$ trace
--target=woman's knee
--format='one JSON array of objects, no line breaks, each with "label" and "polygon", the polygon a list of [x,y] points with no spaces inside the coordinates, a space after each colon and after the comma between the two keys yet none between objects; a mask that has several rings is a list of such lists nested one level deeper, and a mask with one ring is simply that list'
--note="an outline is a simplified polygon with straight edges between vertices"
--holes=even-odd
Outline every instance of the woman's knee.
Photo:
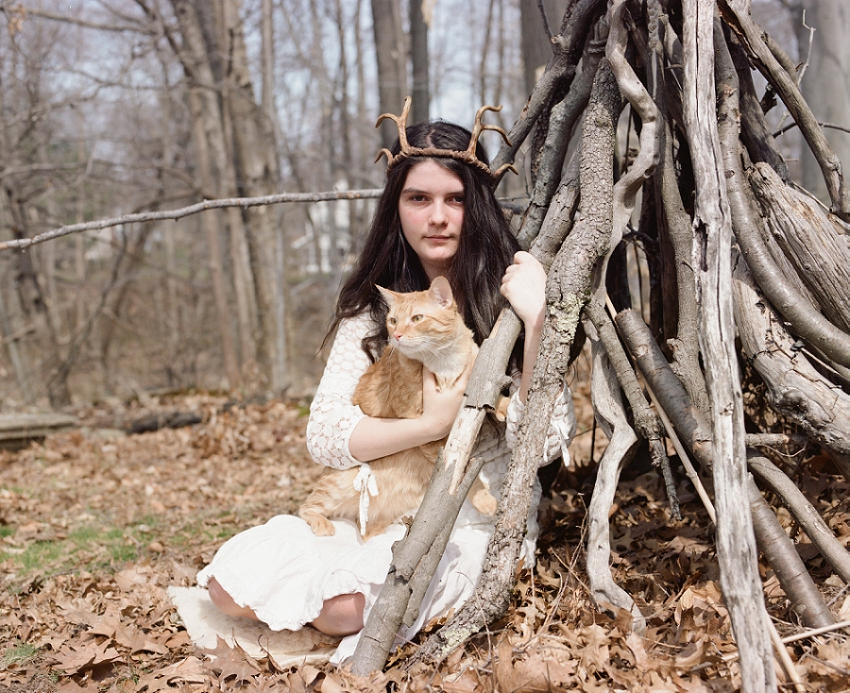
[{"label": "woman's knee", "polygon": [[344,636],[359,632],[363,628],[364,620],[365,596],[361,593],[351,593],[337,596],[326,600],[319,616],[310,624],[315,628],[329,635]]}]

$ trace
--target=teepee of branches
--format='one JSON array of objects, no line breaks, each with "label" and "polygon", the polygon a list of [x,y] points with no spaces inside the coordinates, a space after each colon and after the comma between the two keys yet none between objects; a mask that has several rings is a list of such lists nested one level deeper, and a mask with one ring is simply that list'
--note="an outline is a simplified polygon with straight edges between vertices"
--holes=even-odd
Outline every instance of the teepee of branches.
[{"label": "teepee of branches", "polygon": [[[793,61],[751,20],[749,0],[571,0],[558,34],[551,37],[553,56],[492,166],[512,162],[521,144],[531,135],[533,192],[522,222],[519,241],[548,268],[547,317],[532,387],[477,593],[417,652],[416,659],[440,659],[507,610],[537,466],[551,414],[578,338],[586,334],[592,349],[592,397],[597,422],[609,438],[588,511],[587,578],[598,608],[627,610],[638,633],[645,627],[644,615],[611,576],[608,516],[621,470],[644,438],[660,468],[665,470],[667,442],[673,445],[715,523],[721,585],[740,655],[743,691],[775,690],[772,637],[756,562],[761,550],[807,626],[832,624],[831,613],[760,490],[775,492],[845,584],[850,580],[850,555],[772,457],[769,446],[819,446],[847,476],[850,472],[850,255],[847,240],[850,200],[840,164],[798,88]],[[363,675],[383,667],[401,623],[412,624],[467,489],[481,465],[469,455],[486,411],[502,388],[508,356],[521,327],[515,315],[505,311],[483,347],[461,411],[422,506],[405,540],[395,546],[393,566],[355,654],[354,671]],[[754,82],[759,72],[784,105],[821,167],[832,205],[829,210],[791,182],[766,121]],[[633,311],[621,256],[624,235],[639,236],[646,253],[652,288],[647,312]],[[766,393],[757,406],[770,407],[780,423],[750,434],[760,420],[741,393],[755,382]],[[616,131],[625,108],[639,137],[637,150],[618,154]],[[697,468],[711,481],[703,489]]]}]

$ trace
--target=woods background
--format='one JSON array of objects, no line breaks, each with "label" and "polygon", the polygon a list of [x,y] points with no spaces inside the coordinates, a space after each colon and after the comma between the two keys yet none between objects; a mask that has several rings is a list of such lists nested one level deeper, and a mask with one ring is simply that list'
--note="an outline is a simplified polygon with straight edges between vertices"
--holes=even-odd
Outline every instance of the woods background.
[{"label": "woods background", "polygon": [[[371,161],[392,130],[377,132],[372,125],[380,111],[399,112],[405,93],[414,94],[415,118],[441,117],[471,126],[476,107],[486,102],[505,106],[489,119],[510,129],[551,53],[537,3],[530,0],[399,2],[395,0],[90,0],[78,2],[0,2],[0,241],[26,239],[62,226],[141,212],[175,209],[206,199],[297,192],[376,189],[382,187],[384,167]],[[125,398],[147,390],[195,388],[308,395],[322,371],[318,353],[339,283],[371,217],[371,199],[361,200],[304,202],[210,211],[175,220],[125,224],[73,234],[21,250],[0,250],[0,405],[3,411]],[[839,0],[754,0],[754,19],[807,68],[800,84],[819,121],[850,126],[850,49],[843,40],[850,21]],[[779,107],[767,114],[793,178],[826,199],[820,173]],[[509,209],[523,210],[528,200],[527,176],[508,176],[498,191]],[[850,161],[850,133],[828,128],[827,135],[843,161]],[[548,21],[557,25],[567,2],[546,0]],[[634,277],[643,251],[633,238],[629,255]],[[485,141],[495,155],[499,136],[486,132]],[[819,21],[820,14],[845,21]]]}]

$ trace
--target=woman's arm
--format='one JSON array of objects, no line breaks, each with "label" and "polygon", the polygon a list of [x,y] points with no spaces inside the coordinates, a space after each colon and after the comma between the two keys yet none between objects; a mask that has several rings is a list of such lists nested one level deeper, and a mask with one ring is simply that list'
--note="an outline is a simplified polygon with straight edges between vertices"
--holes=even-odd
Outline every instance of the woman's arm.
[{"label": "woman's arm", "polygon": [[[506,437],[509,447],[513,448],[516,441],[518,424],[523,415],[528,391],[538,354],[546,306],[545,292],[546,274],[539,262],[527,252],[521,251],[515,254],[514,264],[507,269],[503,278],[501,290],[525,326],[525,338],[523,350],[523,365],[518,392],[511,400],[507,415]],[[546,464],[561,454],[566,465],[569,459],[568,447],[575,433],[576,423],[571,396],[568,386],[564,383],[553,412],[544,448],[541,464]]]},{"label": "woman's arm", "polygon": [[423,374],[423,415],[414,419],[389,419],[365,417],[355,427],[349,440],[349,449],[352,456],[362,462],[368,462],[378,458],[440,439],[448,435],[460,407],[467,382],[469,371],[454,384],[451,389],[437,392],[435,376],[425,368]]}]

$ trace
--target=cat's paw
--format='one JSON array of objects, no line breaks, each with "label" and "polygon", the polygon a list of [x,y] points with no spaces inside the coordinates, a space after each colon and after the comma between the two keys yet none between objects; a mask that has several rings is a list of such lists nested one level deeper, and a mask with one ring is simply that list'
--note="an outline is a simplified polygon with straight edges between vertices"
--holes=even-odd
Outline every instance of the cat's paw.
[{"label": "cat's paw", "polygon": [[317,536],[333,536],[335,533],[335,527],[331,521],[320,515],[313,513],[301,513],[301,517],[307,522],[313,532]]},{"label": "cat's paw", "polygon": [[485,515],[491,516],[496,514],[497,508],[497,500],[485,487],[476,491],[473,495],[471,500],[474,508],[479,512]]}]

